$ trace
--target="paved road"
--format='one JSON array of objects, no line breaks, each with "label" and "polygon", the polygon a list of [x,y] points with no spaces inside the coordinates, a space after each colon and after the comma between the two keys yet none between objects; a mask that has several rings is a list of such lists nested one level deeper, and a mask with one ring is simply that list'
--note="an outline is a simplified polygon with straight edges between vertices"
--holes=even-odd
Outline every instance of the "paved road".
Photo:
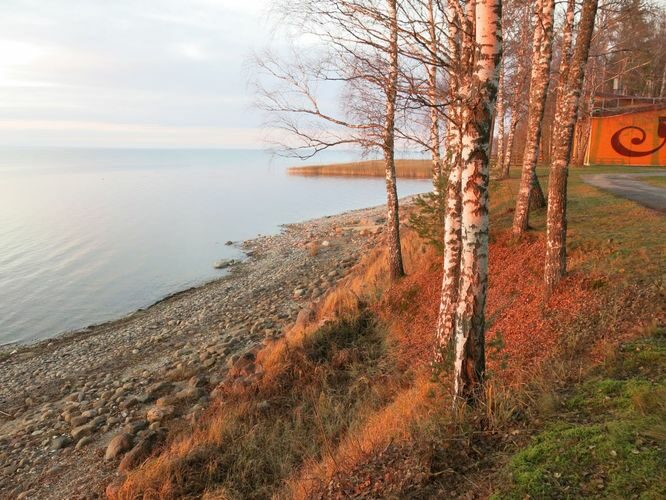
[{"label": "paved road", "polygon": [[647,207],[666,213],[666,189],[650,185],[640,180],[641,177],[666,176],[666,172],[663,173],[619,174],[601,174],[582,176],[583,181],[594,186],[625,198],[629,199]]}]

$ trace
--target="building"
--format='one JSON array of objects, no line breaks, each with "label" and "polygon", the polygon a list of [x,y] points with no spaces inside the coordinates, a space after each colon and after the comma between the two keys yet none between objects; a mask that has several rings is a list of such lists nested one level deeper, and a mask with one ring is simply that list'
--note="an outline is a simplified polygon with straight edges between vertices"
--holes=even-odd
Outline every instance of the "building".
[{"label": "building", "polygon": [[609,94],[598,94],[595,98],[595,104],[589,127],[589,133],[584,164],[589,165],[666,166],[666,99],[625,96]]}]

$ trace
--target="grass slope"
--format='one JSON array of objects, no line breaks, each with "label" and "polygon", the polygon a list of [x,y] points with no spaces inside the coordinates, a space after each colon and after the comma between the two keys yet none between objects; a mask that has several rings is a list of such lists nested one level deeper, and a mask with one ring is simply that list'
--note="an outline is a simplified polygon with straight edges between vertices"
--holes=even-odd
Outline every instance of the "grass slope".
[{"label": "grass slope", "polygon": [[544,210],[531,214],[532,232],[517,242],[509,234],[518,179],[491,183],[491,236],[487,339],[489,376],[485,397],[478,406],[452,412],[449,373],[434,382],[429,364],[441,282],[440,257],[407,226],[402,234],[407,278],[388,288],[384,250],[379,248],[365,256],[340,286],[318,302],[283,338],[257,352],[253,373],[236,372],[219,389],[220,399],[199,422],[172,437],[167,447],[108,490],[112,498],[386,498],[531,497],[572,498],[595,495],[659,497],[664,468],[663,445],[664,348],[663,333],[644,340],[646,325],[664,325],[663,293],[666,217],[582,183],[579,175],[605,169],[573,169],[569,189],[569,275],[547,305],[542,300]]},{"label": "grass slope", "polygon": [[493,495],[493,499],[553,498],[662,498],[666,497],[666,330],[660,329],[650,336],[623,345],[616,355],[597,370],[565,399],[556,419],[551,419],[543,431],[537,434],[529,445],[513,456],[507,469],[512,480]]}]

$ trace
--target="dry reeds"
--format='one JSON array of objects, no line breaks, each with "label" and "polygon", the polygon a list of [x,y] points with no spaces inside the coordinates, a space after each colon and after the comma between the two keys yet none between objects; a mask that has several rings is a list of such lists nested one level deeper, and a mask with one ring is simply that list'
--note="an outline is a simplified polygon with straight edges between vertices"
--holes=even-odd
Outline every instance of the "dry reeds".
[{"label": "dry reeds", "polygon": [[[350,176],[361,177],[386,177],[385,168],[383,160],[368,160],[368,161],[299,167],[293,167],[288,169],[289,175],[314,176],[333,176],[346,177]],[[430,160],[396,160],[396,175],[398,178],[421,179],[430,179],[432,176],[432,164]]]}]

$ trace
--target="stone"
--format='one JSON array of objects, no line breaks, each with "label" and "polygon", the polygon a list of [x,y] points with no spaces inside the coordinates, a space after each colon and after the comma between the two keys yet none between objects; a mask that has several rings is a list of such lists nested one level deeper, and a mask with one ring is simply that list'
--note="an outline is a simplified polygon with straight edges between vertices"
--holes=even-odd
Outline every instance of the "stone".
[{"label": "stone", "polygon": [[185,401],[198,399],[204,392],[202,388],[188,386],[177,393],[174,396],[177,402],[181,402]]},{"label": "stone", "polygon": [[87,423],[90,419],[90,418],[83,415],[80,415],[75,417],[71,417],[69,422],[72,427],[78,427],[83,425]]},{"label": "stone", "polygon": [[206,377],[201,376],[197,375],[194,375],[189,379],[188,384],[191,387],[200,387],[205,386],[208,382],[206,378]]},{"label": "stone", "polygon": [[154,406],[147,411],[146,418],[148,422],[158,422],[169,416],[174,413],[174,406],[166,406],[162,407]]},{"label": "stone", "polygon": [[157,446],[161,445],[164,440],[165,436],[163,432],[151,430],[124,456],[119,465],[119,472],[126,472],[134,468],[147,459]]},{"label": "stone", "polygon": [[113,438],[112,438],[108,445],[106,450],[104,459],[108,461],[112,460],[116,458],[120,455],[131,449],[132,445],[132,437],[129,433],[122,432]]},{"label": "stone", "polygon": [[99,412],[98,411],[94,409],[90,409],[83,412],[82,412],[81,416],[89,418],[89,419],[98,416]]},{"label": "stone", "polygon": [[75,447],[78,450],[84,447],[93,442],[93,440],[91,436],[85,436],[78,441]]},{"label": "stone", "polygon": [[95,431],[96,425],[92,423],[82,425],[75,428],[71,431],[71,436],[74,440],[78,440],[83,437],[91,435]]},{"label": "stone", "polygon": [[119,408],[122,409],[128,409],[132,407],[137,405],[139,403],[138,399],[134,397],[129,397],[131,398],[126,399],[120,403]]},{"label": "stone", "polygon": [[59,436],[52,440],[50,446],[52,450],[59,450],[66,447],[70,445],[72,441],[68,436]]},{"label": "stone", "polygon": [[235,259],[223,259],[215,262],[213,267],[216,269],[225,269],[234,265],[238,263]]},{"label": "stone", "polygon": [[170,406],[176,403],[176,399],[175,396],[171,395],[167,395],[162,397],[158,399],[157,400],[155,404],[159,407],[165,407]]},{"label": "stone", "polygon": [[142,419],[141,420],[137,420],[130,422],[123,426],[123,431],[131,435],[134,435],[148,427],[148,422]]}]

